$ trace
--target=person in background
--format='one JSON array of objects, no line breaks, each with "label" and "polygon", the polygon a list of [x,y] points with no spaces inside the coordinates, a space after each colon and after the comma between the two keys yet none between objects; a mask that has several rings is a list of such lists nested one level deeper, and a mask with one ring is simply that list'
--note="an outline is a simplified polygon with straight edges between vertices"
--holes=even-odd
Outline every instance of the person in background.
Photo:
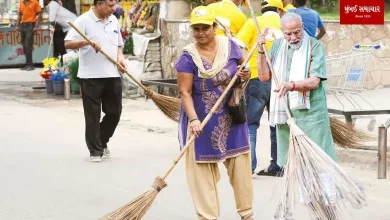
[{"label": "person in background", "polygon": [[[266,106],[269,111],[269,105],[271,90],[271,82],[267,81],[263,82],[258,79],[257,65],[258,67],[257,60],[258,55],[256,51],[251,57],[249,63],[251,70],[251,78],[246,89],[247,113],[247,117],[249,129],[249,133],[251,149],[252,173],[254,173],[257,166],[256,148],[257,136],[257,131],[260,125],[260,120]],[[283,36],[280,30],[280,17],[285,11],[281,0],[267,0],[262,3],[261,15],[256,18],[261,31],[267,31],[267,41],[266,46],[268,50],[272,45],[272,41]],[[248,19],[247,21],[238,33],[236,38],[241,42],[240,45],[245,45],[248,51],[256,43],[258,32],[253,19]],[[271,161],[269,166],[256,174],[260,175],[277,176],[281,170],[279,166],[276,164],[277,158],[277,154],[276,131],[275,127],[270,126],[271,152]]]},{"label": "person in background", "polygon": [[295,8],[291,2],[291,0],[283,0],[283,4],[285,11],[287,11],[291,9],[295,9]]},{"label": "person in background", "polygon": [[[216,17],[218,26],[217,25],[216,35],[224,35],[230,37],[235,36],[244,24],[246,21],[246,17],[239,7],[245,2],[242,0],[223,0],[218,2],[210,4],[207,7],[212,10]],[[221,22],[223,26],[220,25],[219,22]]]},{"label": "person in background", "polygon": [[[301,17],[304,25],[304,29],[311,37],[315,37],[318,40],[322,38],[326,33],[326,30],[324,25],[317,11],[311,9],[307,7],[306,6],[307,0],[294,0],[294,4],[296,8],[297,9],[290,9],[289,12],[293,12],[299,14]],[[317,33],[317,28],[319,32]]]},{"label": "person in background", "polygon": [[62,6],[62,0],[46,0],[45,2],[49,16],[49,20],[51,24],[54,28],[53,42],[54,46],[53,55],[55,57],[61,56],[61,62],[63,61],[62,56],[67,53],[64,44],[64,40],[67,33],[71,27],[68,23],[68,21],[74,22],[76,20],[77,16]]},{"label": "person in background", "polygon": [[19,10],[20,16],[19,14],[19,19],[16,26],[16,30],[21,32],[21,43],[23,47],[23,51],[26,59],[26,64],[20,69],[22,70],[31,71],[35,69],[33,63],[33,37],[34,33],[38,28],[39,21],[41,10],[38,0],[21,0]]},{"label": "person in background", "polygon": [[62,0],[62,6],[74,14],[78,15],[76,8],[75,0]]},{"label": "person in background", "polygon": [[[240,80],[248,80],[250,75],[248,70],[237,72],[238,66],[242,64],[244,60],[240,47],[232,40],[224,36],[215,36],[216,24],[215,17],[210,9],[204,6],[200,6],[192,10],[190,17],[190,24],[195,42],[186,46],[175,64],[182,103],[179,122],[179,143],[182,148],[193,134],[197,137],[186,152],[185,159],[185,167],[189,189],[193,199],[198,219],[203,220],[214,220],[219,219],[220,207],[217,184],[220,178],[218,163],[222,161],[226,168],[233,189],[237,212],[243,220],[253,220],[253,184],[250,165],[250,150],[247,123],[238,124],[234,123],[228,109],[229,98],[225,98],[204,127],[200,128],[201,123],[220,97],[235,74],[239,76]],[[233,91],[229,90],[226,97],[230,97]]]},{"label": "person in background", "polygon": [[[93,42],[93,47],[72,28],[70,30],[65,39],[65,49],[79,49],[79,68],[77,76],[80,78],[85,121],[85,139],[90,155],[90,162],[101,162],[102,158],[108,158],[110,154],[107,144],[113,135],[120,120],[122,109],[122,84],[120,74],[118,70],[123,71],[126,67],[126,62],[123,53],[123,41],[118,20],[112,14],[115,9],[115,0],[94,0],[94,6],[87,12],[77,18],[74,25]],[[100,48],[117,61],[121,65],[117,67],[106,57],[102,53],[98,52]],[[101,110],[105,113],[101,123]]]},{"label": "person in background", "polygon": [[113,15],[119,20],[121,18],[123,19],[125,15],[124,9],[122,7],[119,3],[120,2],[116,2],[115,7],[115,12],[114,10]]}]

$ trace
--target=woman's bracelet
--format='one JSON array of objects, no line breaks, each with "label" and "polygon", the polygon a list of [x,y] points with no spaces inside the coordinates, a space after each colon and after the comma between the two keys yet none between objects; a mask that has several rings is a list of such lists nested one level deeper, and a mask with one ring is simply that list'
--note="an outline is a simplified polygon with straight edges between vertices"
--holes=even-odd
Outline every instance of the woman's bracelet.
[{"label": "woman's bracelet", "polygon": [[265,52],[263,51],[259,51],[258,49],[258,53],[261,54],[265,54]]},{"label": "woman's bracelet", "polygon": [[190,123],[196,120],[200,120],[197,118],[192,118],[190,121]]}]

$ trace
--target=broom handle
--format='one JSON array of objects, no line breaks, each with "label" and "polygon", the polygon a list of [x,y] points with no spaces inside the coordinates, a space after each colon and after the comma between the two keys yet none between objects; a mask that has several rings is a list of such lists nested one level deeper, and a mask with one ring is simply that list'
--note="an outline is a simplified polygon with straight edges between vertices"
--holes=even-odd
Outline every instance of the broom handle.
[{"label": "broom handle", "polygon": [[[93,43],[84,33],[82,33],[72,22],[68,21],[68,24],[74,28],[92,47]],[[125,73],[135,82],[143,89],[146,90],[149,89],[143,85],[143,84],[136,79],[125,69]],[[103,54],[105,56],[113,63],[118,66],[121,66],[118,62],[111,57],[104,51],[101,49],[99,49],[99,52]]]},{"label": "broom handle", "polygon": [[[279,81],[274,71],[271,60],[270,59],[266,47],[264,43],[262,46],[269,68],[270,69],[272,78],[277,86],[279,86]],[[247,0],[248,6],[249,9],[253,20],[254,20],[254,23],[259,34],[261,34],[260,26],[259,25],[253,10],[253,8],[250,0]],[[283,104],[285,108],[288,118],[292,118],[291,114],[284,96],[283,98]]]},{"label": "broom handle", "polygon": [[219,19],[220,18],[215,17],[217,18],[215,18],[218,24],[224,28],[226,28],[223,24]]},{"label": "broom handle", "polygon": [[[227,93],[232,87],[236,81],[238,77],[236,73],[225,89],[213,107],[202,122],[200,127],[203,129],[210,119],[227,94]],[[184,154],[188,149],[189,147],[194,141],[196,137],[193,135],[188,141],[186,145],[185,145],[176,159],[168,170],[162,178],[164,181],[170,173]],[[239,72],[243,69],[245,65],[249,60],[249,59],[256,49],[257,45],[258,44],[254,44],[248,55],[241,66],[237,72]]]},{"label": "broom handle", "polygon": [[[216,17],[217,24],[218,22],[220,26],[227,29],[232,33],[230,28],[225,26],[220,20]],[[249,80],[248,80],[244,82],[241,88],[242,93],[244,91],[245,91],[246,88],[249,83]],[[233,37],[229,39],[235,38]]]},{"label": "broom handle", "polygon": [[215,18],[217,23],[222,27],[227,29],[233,34],[230,28],[225,26],[221,20],[217,17]]}]

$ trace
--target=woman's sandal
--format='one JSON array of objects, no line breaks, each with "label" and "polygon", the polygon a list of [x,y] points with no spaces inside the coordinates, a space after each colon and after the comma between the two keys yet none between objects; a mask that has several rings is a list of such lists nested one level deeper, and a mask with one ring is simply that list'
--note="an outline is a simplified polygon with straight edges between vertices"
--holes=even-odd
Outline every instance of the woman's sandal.
[{"label": "woman's sandal", "polygon": [[241,216],[241,220],[254,220],[253,215],[253,213],[250,213],[246,215],[242,217]]}]

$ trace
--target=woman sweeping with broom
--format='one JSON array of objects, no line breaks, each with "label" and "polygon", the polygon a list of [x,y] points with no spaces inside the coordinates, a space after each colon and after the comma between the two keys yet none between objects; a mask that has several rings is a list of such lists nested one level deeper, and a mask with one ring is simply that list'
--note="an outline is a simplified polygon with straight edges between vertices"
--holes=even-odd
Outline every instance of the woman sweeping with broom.
[{"label": "woman sweeping with broom", "polygon": [[[220,178],[217,162],[223,162],[227,169],[235,196],[237,211],[241,218],[247,220],[253,219],[252,212],[253,195],[249,140],[248,139],[248,128],[246,123],[236,124],[232,121],[232,117],[228,111],[228,99],[225,99],[205,127],[201,129],[201,123],[214,105],[236,72],[238,67],[244,60],[239,46],[231,40],[223,36],[215,36],[216,25],[215,17],[210,9],[200,5],[191,12],[190,22],[196,42],[185,47],[182,54],[176,63],[176,67],[178,74],[178,83],[181,94],[182,106],[179,123],[179,137],[182,148],[192,134],[197,137],[194,143],[188,150],[186,154],[186,169],[188,185],[194,202],[197,214],[199,219],[218,219],[220,213],[218,196],[217,183]],[[242,71],[238,73],[241,80],[248,80],[250,71]],[[231,97],[231,93],[227,97]]]}]

